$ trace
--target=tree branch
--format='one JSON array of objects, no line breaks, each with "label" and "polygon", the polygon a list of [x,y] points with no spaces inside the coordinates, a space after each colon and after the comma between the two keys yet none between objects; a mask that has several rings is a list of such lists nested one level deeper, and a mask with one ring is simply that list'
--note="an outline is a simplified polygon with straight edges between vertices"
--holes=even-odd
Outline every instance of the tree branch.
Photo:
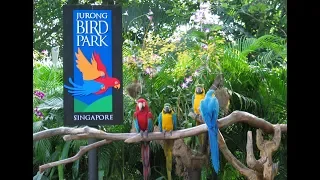
[{"label": "tree branch", "polygon": [[[218,124],[219,128],[223,128],[232,124],[239,122],[246,123],[256,128],[259,128],[263,130],[264,132],[269,133],[273,133],[274,127],[276,125],[274,125],[267,121],[261,118],[256,117],[256,116],[246,112],[242,111],[234,111],[229,115],[225,117],[218,119]],[[190,111],[188,116],[194,119],[197,118],[198,121],[202,121],[203,123],[203,120],[201,116],[196,117],[196,114]],[[287,132],[287,125],[285,124],[280,124],[281,131],[283,132]]]},{"label": "tree branch", "polygon": [[213,83],[209,89],[213,90],[217,90],[218,88],[223,87],[224,83],[224,79],[222,74],[218,74],[215,78]]},{"label": "tree branch", "polygon": [[[247,112],[241,111],[234,111],[229,115],[220,119],[218,119],[218,124],[219,128],[225,127],[238,122],[246,123],[253,127],[263,130],[264,132],[269,134],[274,133],[274,125],[267,121],[254,115]],[[282,124],[280,125],[282,133],[283,132],[287,132],[287,126],[286,124]]]},{"label": "tree branch", "polygon": [[41,173],[45,170],[49,168],[63,164],[65,164],[73,162],[77,160],[85,153],[90,150],[111,142],[113,142],[110,140],[103,140],[99,141],[89,145],[81,147],[80,148],[79,152],[74,156],[69,158],[53,162],[42,165],[39,168],[40,173]]},{"label": "tree branch", "polygon": [[247,144],[246,149],[247,153],[247,157],[246,159],[248,167],[257,171],[261,173],[263,172],[263,165],[266,161],[267,159],[266,157],[259,159],[261,160],[256,160],[256,159],[253,152],[252,132],[253,131],[248,131],[247,134]]},{"label": "tree branch", "polygon": [[[134,133],[107,133],[103,131],[88,127],[78,128],[74,128],[62,127],[51,129],[46,130],[33,134],[33,140],[35,141],[57,135],[67,135],[62,138],[67,141],[77,139],[85,139],[92,138],[114,140],[125,140],[126,143],[136,143],[142,141],[160,140],[171,139],[178,139],[197,135],[202,133],[207,132],[207,128],[206,123],[198,126],[181,130],[173,131],[171,136],[168,134],[164,137],[162,133],[158,132],[149,133],[147,138],[141,138],[140,134]],[[275,125],[268,122],[249,113],[241,111],[234,111],[229,115],[218,120],[218,124],[219,128],[222,128],[238,122],[246,123],[256,128],[260,128],[267,133],[273,133],[273,129]],[[283,132],[287,131],[287,124],[281,124],[280,127]],[[191,117],[195,113],[189,112],[191,113]],[[201,116],[198,117],[201,118]]]},{"label": "tree branch", "polygon": [[106,133],[103,131],[99,130],[87,126],[82,128],[77,128],[61,127],[57,128],[49,129],[39,132],[33,134],[33,141],[38,141],[38,140],[47,138],[58,135],[74,134],[89,133]]},{"label": "tree branch", "polygon": [[107,133],[102,131],[101,133],[87,133],[79,134],[69,135],[65,135],[63,138],[65,141],[76,140],[92,138],[100,139],[117,140],[125,140],[138,134],[136,133]]},{"label": "tree branch", "polygon": [[[203,124],[198,126],[181,130],[173,131],[171,137],[168,132],[165,137],[161,132],[148,133],[148,138],[143,138],[137,133],[107,133],[103,131],[88,127],[78,128],[73,128],[63,127],[46,130],[33,134],[33,140],[35,141],[57,135],[66,135],[62,138],[66,141],[84,139],[93,138],[100,139],[104,139],[104,140],[91,144],[80,149],[80,151],[74,156],[70,158],[46,164],[39,167],[41,172],[48,168],[56,166],[61,164],[65,164],[76,161],[78,159],[86,152],[90,150],[111,142],[115,140],[123,140],[127,143],[136,143],[142,141],[146,141],[172,139],[177,139],[174,144],[174,148],[173,155],[180,160],[185,167],[192,167],[190,159],[184,156],[194,155],[190,152],[189,152],[187,147],[184,143],[182,138],[198,135],[207,131],[207,124]],[[227,116],[218,120],[219,129],[225,127],[237,122],[242,122],[247,123],[254,127],[262,129],[267,133],[272,133],[275,126],[268,122],[249,113],[240,111],[235,111]],[[247,167],[234,157],[228,148],[220,132],[219,133],[219,148],[227,160],[242,174],[251,179],[260,179],[260,173]],[[262,131],[257,130],[257,147],[263,149],[265,145],[272,146],[271,150],[277,149],[279,145],[279,138],[281,141],[281,131],[287,132],[287,124],[276,125],[279,129],[275,131],[275,135],[273,140],[265,144],[262,138],[259,146],[259,140],[262,136]],[[267,167],[270,168],[274,168],[273,172],[277,172],[277,163]],[[189,113],[190,117],[195,114]],[[201,119],[201,116],[197,117]]]},{"label": "tree branch", "polygon": [[262,131],[259,129],[257,129],[257,146],[260,151],[260,154],[261,158],[264,157],[267,159],[265,163],[263,165],[263,179],[266,180],[273,180],[276,175],[278,171],[278,161],[277,163],[273,163],[272,159],[272,155],[279,147],[281,139],[281,128],[279,124],[276,124],[274,128],[274,135],[272,140],[264,140],[263,137]]},{"label": "tree branch", "polygon": [[242,163],[232,154],[228,148],[222,135],[219,130],[219,138],[218,136],[219,146],[220,150],[228,162],[231,163],[234,168],[238,170],[241,174],[245,176],[249,179],[251,180],[255,179],[255,180],[260,178],[263,175],[247,167]]},{"label": "tree branch", "polygon": [[179,139],[187,137],[194,136],[207,131],[207,126],[204,124],[194,127],[181,130],[173,131],[171,136],[169,133],[164,134],[160,132],[157,132],[149,133],[147,139],[146,137],[142,138],[140,134],[135,134],[134,136],[127,139],[123,142],[130,143],[136,143],[142,141],[160,140],[171,139]]}]

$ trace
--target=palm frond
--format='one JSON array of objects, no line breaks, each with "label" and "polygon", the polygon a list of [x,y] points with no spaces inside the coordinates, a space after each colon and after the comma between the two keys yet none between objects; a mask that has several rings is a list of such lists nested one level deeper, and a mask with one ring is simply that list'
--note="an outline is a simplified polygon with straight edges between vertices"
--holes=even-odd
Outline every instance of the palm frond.
[{"label": "palm frond", "polygon": [[40,173],[38,170],[37,174],[33,177],[33,180],[49,180],[49,178],[44,175],[45,172]]},{"label": "palm frond", "polygon": [[50,162],[50,157],[52,152],[51,151],[51,147],[52,149],[51,143],[49,139],[43,139],[34,143],[34,154],[38,161],[41,162],[46,162],[44,163]]},{"label": "palm frond", "polygon": [[252,108],[257,109],[259,104],[257,101],[257,100],[247,97],[234,91],[230,90],[229,92],[232,97],[233,93],[238,99],[240,102],[240,109],[238,110],[246,110],[251,107],[254,107]]},{"label": "palm frond", "polygon": [[71,144],[72,147],[75,151],[76,152],[77,150],[78,152],[81,146],[85,146],[88,145],[88,141],[86,140],[73,140]]},{"label": "palm frond", "polygon": [[38,122],[34,122],[33,125],[33,133],[36,133],[42,130],[43,130],[43,121],[36,121]]},{"label": "palm frond", "polygon": [[52,110],[62,109],[63,107],[63,99],[59,97],[52,97],[54,98],[47,99],[42,103],[38,105],[38,109],[41,110],[45,110],[54,109]]}]

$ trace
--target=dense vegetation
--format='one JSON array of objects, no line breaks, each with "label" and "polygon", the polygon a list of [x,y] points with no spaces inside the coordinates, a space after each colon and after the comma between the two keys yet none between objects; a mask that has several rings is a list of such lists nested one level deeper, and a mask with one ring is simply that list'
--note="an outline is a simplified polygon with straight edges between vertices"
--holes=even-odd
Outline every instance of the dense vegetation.
[{"label": "dense vegetation", "polygon": [[[228,89],[231,96],[229,111],[242,110],[263,118],[272,123],[287,123],[286,99],[287,95],[286,16],[286,0],[275,0],[261,1],[217,0],[210,3],[201,3],[194,1],[177,1],[159,0],[154,2],[145,0],[135,1],[120,0],[115,2],[123,5],[123,84],[124,88],[136,79],[143,84],[142,96],[148,100],[153,114],[158,114],[165,102],[171,103],[178,115],[179,129],[187,128],[195,125],[195,121],[187,116],[191,105],[191,99],[195,84],[202,82],[207,90],[218,73],[223,73],[225,80],[224,86]],[[62,93],[63,75],[61,58],[57,61],[52,61],[51,54],[51,48],[59,46],[59,54],[62,55],[62,5],[69,3],[75,4],[80,3],[104,3],[108,5],[108,1],[97,1],[35,0],[34,21],[34,85],[34,106],[33,131],[38,132],[45,129],[63,126],[63,101]],[[139,144],[129,144],[120,141],[99,147],[99,179],[141,179],[141,171],[140,148]],[[43,164],[72,156],[78,152],[80,146],[86,145],[88,141],[80,140],[65,142],[60,136],[34,142],[34,176],[38,171],[38,166]],[[47,169],[41,179],[87,179],[88,171],[87,154],[74,163]],[[244,124],[235,124],[221,131],[229,148],[240,161],[245,162],[246,132],[253,128]],[[135,103],[133,99],[125,92],[124,97],[124,103],[125,119],[123,125],[98,127],[108,132],[130,132]],[[166,177],[165,160],[161,146],[151,142],[152,154],[151,167],[152,175],[151,179],[161,179]],[[274,156],[274,161],[280,161],[280,168],[276,179],[287,179],[287,156],[286,135],[284,133],[280,148]],[[222,157],[220,177],[227,180],[236,179],[242,179],[241,175]],[[212,168],[203,168],[202,178],[211,177]],[[195,138],[185,138],[185,142],[191,146],[198,143]],[[180,179],[173,170],[173,179]]]}]

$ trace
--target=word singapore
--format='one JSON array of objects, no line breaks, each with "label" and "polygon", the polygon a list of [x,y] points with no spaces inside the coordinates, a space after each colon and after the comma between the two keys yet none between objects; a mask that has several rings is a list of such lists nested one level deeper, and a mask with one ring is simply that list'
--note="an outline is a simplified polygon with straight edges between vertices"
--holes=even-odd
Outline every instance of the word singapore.
[{"label": "word singapore", "polygon": [[74,115],[74,121],[89,120],[113,120],[113,115]]}]

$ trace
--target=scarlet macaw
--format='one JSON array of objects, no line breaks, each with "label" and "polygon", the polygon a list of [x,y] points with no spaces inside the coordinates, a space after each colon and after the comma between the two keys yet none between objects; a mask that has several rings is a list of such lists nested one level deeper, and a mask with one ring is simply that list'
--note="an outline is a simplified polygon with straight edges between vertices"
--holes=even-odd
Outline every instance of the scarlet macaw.
[{"label": "scarlet macaw", "polygon": [[[146,100],[142,98],[141,98],[137,100],[136,110],[134,113],[134,119],[135,117],[134,123],[136,131],[141,134],[142,138],[143,137],[144,133],[147,138],[148,136],[148,132],[152,132],[153,131],[152,114],[149,109],[148,104]],[[149,142],[144,141],[141,145],[141,153],[143,165],[143,172],[144,180],[148,180],[150,176],[151,173],[149,155],[150,157],[150,151]]]},{"label": "scarlet macaw", "polygon": [[[171,136],[172,135],[172,131],[177,129],[177,119],[176,115],[173,110],[170,104],[169,103],[165,103],[162,112],[159,114],[158,119],[158,123],[160,130],[160,132],[163,132],[165,137],[166,132],[169,132]],[[164,140],[164,148],[163,146],[165,156],[166,158],[166,165],[168,180],[171,180],[172,162],[172,154],[174,142],[174,140]]]},{"label": "scarlet macaw", "polygon": [[85,96],[91,94],[101,94],[105,92],[111,87],[113,87],[119,89],[120,87],[120,81],[116,78],[109,77],[107,73],[106,68],[102,62],[100,58],[100,55],[94,52],[91,59],[91,63],[88,61],[82,52],[80,48],[78,48],[78,53],[75,53],[75,54],[77,58],[76,63],[77,61],[77,68],[79,69],[83,76],[83,83],[84,84],[80,85],[74,83],[70,77],[69,79],[69,83],[73,85],[75,87],[70,87],[66,85],[63,86],[68,89],[68,92],[72,94],[74,96]]},{"label": "scarlet macaw", "polygon": [[[205,90],[203,86],[203,84],[198,84],[195,89],[195,91],[192,97],[192,106],[193,110],[196,115],[200,115],[200,111],[199,109],[200,105],[200,101],[204,99],[205,97]],[[204,134],[200,134],[199,136],[198,134],[198,138],[201,146],[203,146],[204,142]],[[201,124],[200,122],[196,121],[196,124],[197,126]]]},{"label": "scarlet macaw", "polygon": [[210,149],[211,155],[211,159],[213,167],[216,173],[218,174],[219,168],[220,166],[219,161],[219,157],[218,136],[218,126],[217,122],[219,111],[219,104],[218,100],[215,96],[214,94],[214,90],[209,90],[206,94],[205,99],[203,99],[200,103],[200,110],[202,117],[204,120],[208,128],[209,142]]}]

